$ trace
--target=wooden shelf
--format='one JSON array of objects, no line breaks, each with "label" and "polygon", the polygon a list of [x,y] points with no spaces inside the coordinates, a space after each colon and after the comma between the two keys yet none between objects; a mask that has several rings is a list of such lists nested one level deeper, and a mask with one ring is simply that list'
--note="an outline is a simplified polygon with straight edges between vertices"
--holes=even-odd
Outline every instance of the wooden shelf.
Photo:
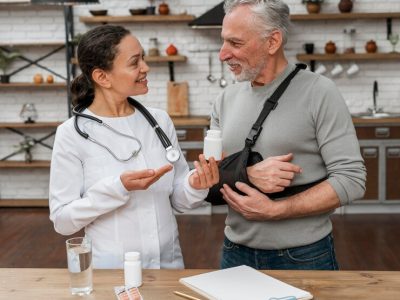
[{"label": "wooden shelf", "polygon": [[0,123],[0,128],[55,128],[61,124],[63,123],[61,122],[38,122],[32,123],[14,122],[4,122]]},{"label": "wooden shelf", "polygon": [[44,46],[61,46],[65,45],[65,41],[30,41],[32,42],[24,41],[6,41],[2,40],[4,41],[0,41],[0,46],[15,47],[20,47],[35,46],[39,47]]},{"label": "wooden shelf", "polygon": [[[170,62],[183,62],[187,61],[187,57],[186,56],[178,55],[174,55],[172,56],[146,56],[145,55],[144,60],[149,63]],[[78,64],[78,62],[76,58],[73,58],[71,61],[72,64]]]},{"label": "wooden shelf", "polygon": [[299,61],[344,61],[367,60],[400,60],[400,53],[363,53],[341,54],[297,54],[296,57]]},{"label": "wooden shelf", "polygon": [[0,168],[49,168],[50,166],[50,161],[47,161],[37,160],[30,163],[26,163],[25,161],[0,161]]},{"label": "wooden shelf", "polygon": [[329,13],[307,14],[294,14],[290,16],[292,21],[303,21],[324,20],[341,20],[364,19],[381,19],[396,18],[400,18],[400,12],[380,12],[376,13]]},{"label": "wooden shelf", "polygon": [[178,55],[174,55],[172,56],[145,56],[144,59],[145,61],[150,63],[155,62],[183,62],[187,61],[187,57],[186,56]]},{"label": "wooden shelf", "polygon": [[87,16],[80,16],[79,21],[87,24],[92,23],[142,23],[147,22],[151,23],[166,22],[190,22],[196,18],[192,15],[181,14],[183,15],[152,15],[118,16],[93,16],[95,17]]},{"label": "wooden shelf", "polygon": [[0,207],[48,207],[48,199],[0,199]]},{"label": "wooden shelf", "polygon": [[0,83],[0,88],[17,88],[21,87],[28,88],[49,88],[47,89],[56,88],[65,88],[67,87],[66,83],[54,83],[50,84],[46,83],[37,84],[28,82],[12,82],[10,83]]}]

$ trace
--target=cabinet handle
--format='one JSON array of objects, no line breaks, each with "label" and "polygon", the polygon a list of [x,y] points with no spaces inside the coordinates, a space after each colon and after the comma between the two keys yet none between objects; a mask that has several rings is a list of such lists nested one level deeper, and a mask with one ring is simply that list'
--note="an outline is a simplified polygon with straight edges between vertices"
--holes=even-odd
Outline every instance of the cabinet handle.
[{"label": "cabinet handle", "polygon": [[387,158],[399,158],[400,156],[400,148],[388,148],[387,151],[387,155],[386,153]]},{"label": "cabinet handle", "polygon": [[183,129],[178,129],[180,130],[176,130],[177,135],[178,139],[178,141],[186,140],[187,136],[187,130]]},{"label": "cabinet handle", "polygon": [[375,148],[363,148],[363,152],[362,150],[363,156],[365,158],[377,158],[378,154],[378,150]]},{"label": "cabinet handle", "polygon": [[386,127],[377,127],[375,130],[375,136],[378,138],[386,138],[390,137],[390,128]]}]

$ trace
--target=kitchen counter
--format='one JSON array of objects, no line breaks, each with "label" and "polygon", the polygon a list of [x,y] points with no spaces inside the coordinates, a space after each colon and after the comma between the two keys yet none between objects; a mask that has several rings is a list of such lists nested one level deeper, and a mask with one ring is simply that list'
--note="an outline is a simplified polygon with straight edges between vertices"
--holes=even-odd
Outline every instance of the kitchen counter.
[{"label": "kitchen counter", "polygon": [[[187,117],[171,117],[172,120],[175,126],[209,126],[210,122],[209,116],[189,116]],[[355,126],[362,125],[383,125],[387,124],[396,125],[400,125],[400,118],[394,117],[396,118],[381,118],[373,119],[357,118],[353,117],[352,119]]]},{"label": "kitchen counter", "polygon": [[171,117],[171,118],[173,122],[176,127],[180,127],[185,126],[183,127],[194,126],[201,127],[205,126],[209,126],[210,122],[210,117],[208,116],[189,116],[187,117]]},{"label": "kitchen counter", "polygon": [[362,125],[388,125],[386,124],[395,125],[400,125],[400,118],[396,117],[397,118],[383,118],[371,119],[359,118],[355,118],[353,117],[352,119],[355,126]]}]

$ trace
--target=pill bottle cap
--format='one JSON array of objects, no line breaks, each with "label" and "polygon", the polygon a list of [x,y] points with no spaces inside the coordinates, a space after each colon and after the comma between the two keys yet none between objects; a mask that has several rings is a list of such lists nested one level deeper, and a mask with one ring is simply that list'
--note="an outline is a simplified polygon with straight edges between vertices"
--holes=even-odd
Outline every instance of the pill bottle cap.
[{"label": "pill bottle cap", "polygon": [[207,130],[207,137],[220,138],[221,136],[221,131],[219,130],[214,130],[210,129],[212,130]]},{"label": "pill bottle cap", "polygon": [[126,252],[125,255],[125,260],[130,261],[136,261],[140,260],[140,253],[138,252]]}]

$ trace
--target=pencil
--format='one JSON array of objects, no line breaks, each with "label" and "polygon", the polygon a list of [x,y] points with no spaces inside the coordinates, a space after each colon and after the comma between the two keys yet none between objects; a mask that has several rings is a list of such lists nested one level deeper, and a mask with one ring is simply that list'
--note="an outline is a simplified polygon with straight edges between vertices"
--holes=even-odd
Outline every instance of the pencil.
[{"label": "pencil", "polygon": [[174,295],[175,294],[184,298],[192,300],[201,300],[201,299],[188,295],[178,291],[174,291]]}]

